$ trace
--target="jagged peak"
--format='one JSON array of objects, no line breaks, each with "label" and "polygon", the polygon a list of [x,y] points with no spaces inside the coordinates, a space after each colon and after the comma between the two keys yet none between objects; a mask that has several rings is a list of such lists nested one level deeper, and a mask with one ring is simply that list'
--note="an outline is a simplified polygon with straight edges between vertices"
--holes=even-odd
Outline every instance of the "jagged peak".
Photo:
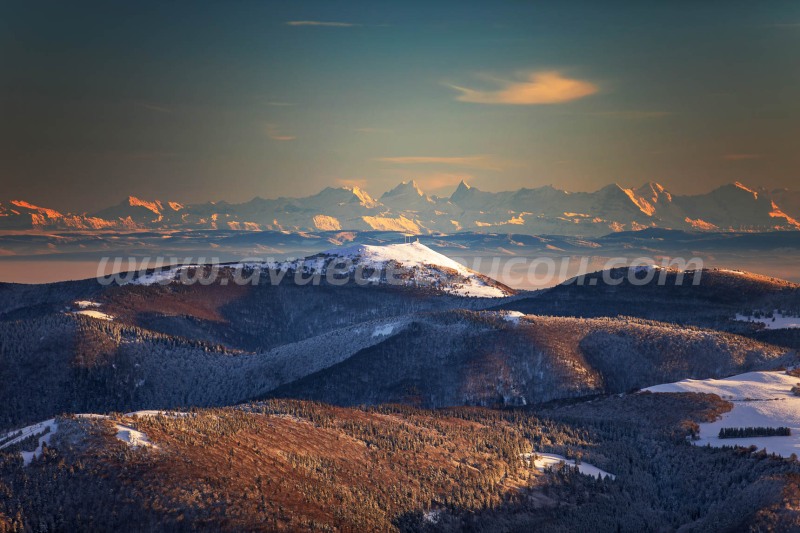
[{"label": "jagged peak", "polygon": [[52,209],[41,207],[22,200],[13,200],[9,203],[17,207],[26,209],[44,214],[50,218],[58,218],[63,216],[59,211]]},{"label": "jagged peak", "polygon": [[635,191],[637,195],[641,196],[653,203],[658,203],[662,197],[668,201],[672,201],[672,195],[664,186],[657,182],[649,181],[641,186]]},{"label": "jagged peak", "polygon": [[412,194],[423,198],[425,194],[420,188],[415,180],[410,180],[408,181],[403,181],[392,189],[386,192],[382,196],[382,198],[387,197],[396,196],[404,194]]},{"label": "jagged peak", "polygon": [[617,183],[613,183],[600,189],[597,193],[604,194],[611,199],[615,196],[622,199],[626,198],[629,201],[642,213],[651,218],[655,213],[655,207],[645,198],[639,195],[637,190],[625,188]]},{"label": "jagged peak", "polygon": [[[381,204],[369,195],[366,191],[357,186],[345,186],[341,187],[327,187],[312,197],[324,199],[333,195],[339,202],[344,201],[355,202],[365,207],[372,208]],[[292,200],[300,201],[304,198],[294,198]],[[349,195],[350,199],[346,200]]]},{"label": "jagged peak", "polygon": [[353,186],[351,190],[353,195],[358,199],[360,204],[365,207],[373,207],[378,206],[379,202],[373,198],[365,191],[357,186]]},{"label": "jagged peak", "polygon": [[468,184],[462,179],[455,190],[452,194],[450,198],[451,200],[455,200],[463,197],[467,195],[472,191],[478,191]]},{"label": "jagged peak", "polygon": [[122,203],[132,207],[142,207],[156,214],[161,214],[163,207],[160,201],[156,200],[151,202],[149,201],[143,200],[131,195]]},{"label": "jagged peak", "polygon": [[618,183],[614,182],[601,188],[597,191],[598,193],[617,194],[621,193],[628,195],[630,190],[623,187]]},{"label": "jagged peak", "polygon": [[757,191],[749,187],[738,181],[723,185],[715,189],[707,194],[713,194],[723,192],[736,193],[740,194],[744,193],[748,195],[757,200],[759,196]]},{"label": "jagged peak", "polygon": [[666,188],[658,182],[652,181],[648,181],[641,186],[638,190],[650,190],[661,193],[666,192]]},{"label": "jagged peak", "polygon": [[754,190],[746,186],[740,182],[736,181],[733,185],[735,187],[742,190],[752,194],[754,198],[758,199],[758,193]]}]

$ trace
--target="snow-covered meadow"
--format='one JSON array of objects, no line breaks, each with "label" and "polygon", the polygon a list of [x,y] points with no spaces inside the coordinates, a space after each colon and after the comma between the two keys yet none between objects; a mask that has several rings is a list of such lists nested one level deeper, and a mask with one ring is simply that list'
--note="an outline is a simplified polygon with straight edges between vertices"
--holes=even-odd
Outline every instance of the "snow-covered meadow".
[{"label": "snow-covered meadow", "polygon": [[[564,463],[571,467],[577,467],[580,473],[588,476],[605,478],[607,476],[615,480],[615,475],[607,472],[593,465],[582,462],[576,465],[576,461],[557,454],[545,453],[540,453],[536,452],[536,457],[533,462],[535,468],[542,471],[548,468],[557,468],[560,463]],[[533,454],[522,454],[526,460],[530,460]]]},{"label": "snow-covered meadow", "polygon": [[800,328],[800,317],[794,316],[786,316],[779,312],[775,311],[772,317],[762,317],[746,316],[741,314],[737,314],[735,320],[740,321],[761,323],[765,325],[766,329],[777,329]]},{"label": "snow-covered meadow", "polygon": [[[650,387],[644,390],[656,393],[694,392],[715,394],[733,403],[733,409],[713,422],[699,424],[700,428],[699,440],[694,442],[699,445],[724,446],[740,446],[747,447],[752,445],[787,458],[793,454],[800,455],[800,398],[791,392],[792,387],[800,383],[800,378],[789,375],[782,371],[764,371],[747,373],[722,379],[687,380]],[[790,427],[792,436],[781,436],[719,439],[719,429],[734,427]]]}]

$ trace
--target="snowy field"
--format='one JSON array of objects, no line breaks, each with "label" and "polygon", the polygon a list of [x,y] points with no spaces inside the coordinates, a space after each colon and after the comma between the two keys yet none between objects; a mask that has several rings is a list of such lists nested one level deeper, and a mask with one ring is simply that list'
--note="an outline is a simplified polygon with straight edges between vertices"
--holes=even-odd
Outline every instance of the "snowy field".
[{"label": "snowy field", "polygon": [[517,311],[506,311],[502,313],[503,319],[516,325],[520,324],[520,319],[526,316],[524,313]]},{"label": "snowy field", "polygon": [[99,311],[88,309],[81,310],[75,311],[75,314],[78,314],[101,320],[111,321],[115,318],[108,314]]},{"label": "snowy field", "polygon": [[767,329],[777,329],[800,328],[800,317],[789,316],[785,316],[776,311],[774,313],[774,318],[760,317],[744,316],[746,315],[737,314],[735,319],[738,321],[757,322],[764,324]]},{"label": "snowy field", "polygon": [[75,313],[91,317],[97,319],[110,321],[114,319],[114,317],[108,314],[98,311],[97,308],[102,307],[101,303],[85,300],[80,300],[73,303],[80,309],[73,312]]},{"label": "snowy field", "polygon": [[[707,393],[716,394],[725,400],[733,402],[733,409],[714,422],[700,424],[700,439],[694,442],[699,445],[724,446],[746,446],[754,445],[761,449],[787,457],[794,453],[800,456],[800,398],[791,394],[791,388],[800,382],[800,378],[788,375],[781,371],[747,373],[723,379],[689,380],[649,387],[645,390],[657,393],[686,392]],[[718,435],[721,428],[736,427],[782,427],[790,427],[792,436],[759,437],[719,439]]]},{"label": "snowy field", "polygon": [[[43,444],[49,445],[52,435],[56,433],[58,425],[54,419],[50,419],[43,422],[26,427],[9,433],[5,435],[0,436],[0,442],[4,442],[0,446],[0,450],[20,442],[30,437],[39,436],[36,447],[33,451],[22,451],[21,454],[25,466],[30,464],[32,460],[41,456],[43,452]],[[20,435],[10,440],[6,440],[19,431]]]},{"label": "snowy field", "polygon": [[[575,467],[576,465],[574,460],[567,459],[563,456],[555,454],[543,453],[537,453],[538,458],[534,462],[534,467],[542,471],[550,467],[557,467],[559,463],[563,462],[571,467]],[[600,469],[593,465],[581,462],[581,464],[577,465],[579,472],[596,478],[599,474],[603,478],[607,476],[614,480],[616,476]],[[524,459],[530,459],[532,454],[523,454]]]}]

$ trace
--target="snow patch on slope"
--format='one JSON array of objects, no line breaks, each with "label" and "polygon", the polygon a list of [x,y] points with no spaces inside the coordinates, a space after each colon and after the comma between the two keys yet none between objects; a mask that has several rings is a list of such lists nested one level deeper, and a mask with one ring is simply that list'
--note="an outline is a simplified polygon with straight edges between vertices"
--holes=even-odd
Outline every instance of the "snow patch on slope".
[{"label": "snow patch on slope", "polygon": [[74,302],[74,305],[78,307],[79,310],[73,311],[75,314],[79,314],[91,317],[97,319],[110,321],[115,318],[111,315],[95,310],[103,305],[97,302],[86,300],[79,300]]},{"label": "snow patch on slope", "polygon": [[510,322],[516,325],[520,324],[519,323],[521,318],[525,317],[524,313],[517,311],[508,311],[506,312],[502,312],[503,318],[505,321]]},{"label": "snow patch on slope", "polygon": [[207,265],[195,264],[186,264],[184,265],[174,266],[154,271],[150,273],[143,273],[128,283],[146,286],[157,284],[168,284],[174,281],[179,281],[183,282],[184,278],[188,281],[194,281],[203,278],[197,274],[190,278],[190,274],[189,269],[200,269]]},{"label": "snow patch on slope", "polygon": [[147,274],[141,275],[132,281],[131,283],[135,285],[142,285],[147,286],[157,284],[163,284],[168,283],[174,280],[177,273],[178,273],[178,269],[167,269],[157,271]]},{"label": "snow patch on slope", "polygon": [[[561,455],[545,453],[536,453],[537,457],[534,461],[534,467],[543,471],[548,468],[552,468],[556,467],[562,462],[571,467],[576,467],[575,461],[568,459]],[[597,478],[599,474],[603,479],[607,476],[614,480],[616,476],[587,463],[582,462],[576,466],[580,473]],[[525,459],[530,460],[532,454],[524,454]]]},{"label": "snow patch on slope", "polygon": [[113,316],[99,311],[88,309],[84,309],[73,312],[76,314],[84,315],[93,318],[101,320],[111,321],[115,318]]},{"label": "snow patch on slope", "polygon": [[162,416],[174,418],[190,416],[191,413],[179,411],[150,410],[141,410],[139,411],[132,412],[124,414],[127,417],[151,417]]},{"label": "snow patch on slope", "polygon": [[80,309],[88,309],[93,307],[97,308],[102,306],[102,304],[100,303],[87,300],[79,300],[74,302],[75,305]]},{"label": "snow patch on slope", "polygon": [[372,334],[372,337],[386,336],[390,335],[394,330],[395,324],[387,324],[387,325],[376,327]]},{"label": "snow patch on slope", "polygon": [[115,428],[117,429],[116,438],[134,448],[143,447],[147,447],[158,448],[149,439],[145,434],[128,426],[120,424],[115,424]]},{"label": "snow patch on slope", "polygon": [[[0,450],[21,442],[26,439],[38,435],[43,435],[38,439],[37,446],[34,451],[22,451],[21,454],[25,466],[27,466],[35,459],[41,457],[43,450],[43,445],[50,445],[51,436],[56,433],[58,426],[54,419],[50,419],[43,422],[36,424],[8,433],[0,438]],[[5,442],[5,440],[18,433],[21,435],[16,436]]]},{"label": "snow patch on slope", "polygon": [[762,317],[746,316],[741,314],[737,314],[735,320],[740,321],[763,323],[766,327],[766,329],[781,329],[800,328],[800,317],[786,316],[776,311],[773,314],[774,318],[766,317]]}]

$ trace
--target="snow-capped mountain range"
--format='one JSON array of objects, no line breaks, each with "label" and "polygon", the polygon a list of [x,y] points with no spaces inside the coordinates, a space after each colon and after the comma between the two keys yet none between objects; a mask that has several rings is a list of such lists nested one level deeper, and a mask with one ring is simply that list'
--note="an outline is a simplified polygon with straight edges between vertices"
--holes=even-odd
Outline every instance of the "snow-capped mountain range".
[{"label": "snow-capped mountain range", "polygon": [[187,205],[166,201],[149,201],[130,196],[119,204],[93,213],[67,214],[19,200],[0,202],[0,229],[96,230],[113,229],[187,229],[272,230],[297,232],[355,230],[395,231],[421,235],[468,231],[472,232],[596,236],[651,227],[708,231],[763,231],[800,229],[800,193],[784,190],[754,189],[737,182],[700,195],[674,195],[659,184],[651,182],[633,190],[613,184],[592,192],[570,192],[550,186],[495,193],[482,191],[462,181],[449,198],[426,194],[414,181],[405,181],[376,199],[358,187],[327,188],[314,195],[302,198],[255,199],[239,204],[221,202]]}]

